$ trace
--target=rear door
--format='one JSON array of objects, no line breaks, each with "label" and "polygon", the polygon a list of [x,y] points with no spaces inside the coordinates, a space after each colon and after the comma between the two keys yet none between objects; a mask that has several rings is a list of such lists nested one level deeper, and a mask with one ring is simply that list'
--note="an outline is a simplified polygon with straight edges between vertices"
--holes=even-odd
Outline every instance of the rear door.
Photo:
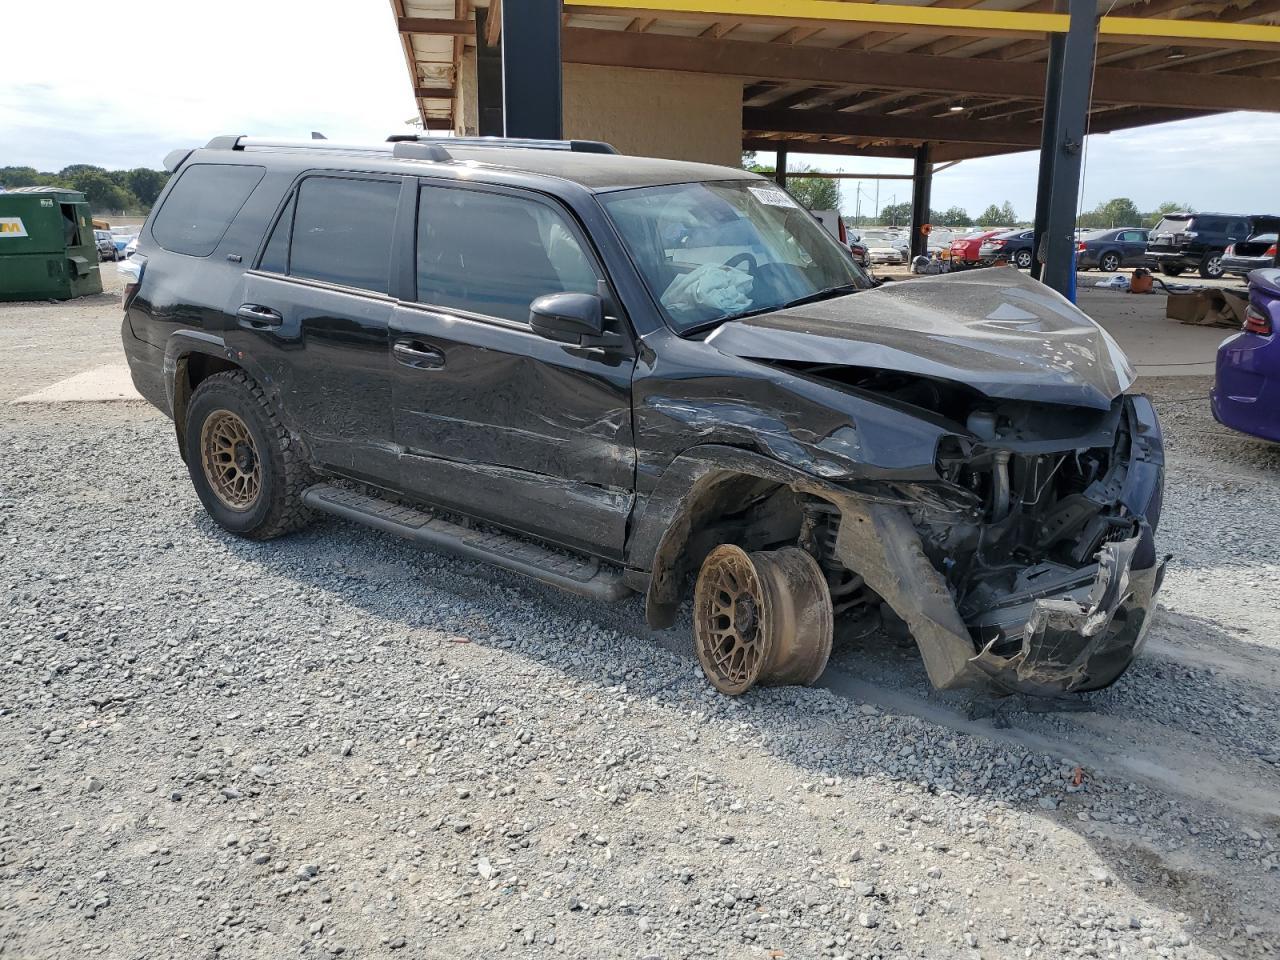
[{"label": "rear door", "polygon": [[1147,240],[1147,232],[1140,230],[1128,230],[1121,232],[1118,236],[1122,252],[1123,264],[1129,266],[1136,266],[1147,262],[1146,252]]},{"label": "rear door", "polygon": [[391,296],[396,229],[402,191],[412,198],[411,178],[320,172],[305,175],[295,185],[277,218],[256,268],[246,273],[234,324],[226,336],[228,346],[251,354],[267,374],[266,389],[274,394],[303,435],[317,461],[334,471],[382,485],[394,486],[399,466],[392,439],[392,394],[389,367],[389,324],[396,300]]},{"label": "rear door", "polygon": [[534,333],[528,323],[530,302],[542,295],[566,291],[597,293],[605,276],[580,227],[565,208],[533,192],[424,182],[420,190],[416,236],[416,300],[397,305],[392,321],[396,443],[403,449],[401,484],[405,490],[443,506],[558,543],[608,557],[621,557],[633,495],[634,463],[630,400],[634,350],[628,324],[617,312],[609,321],[621,344],[616,349],[582,348],[551,341]]}]

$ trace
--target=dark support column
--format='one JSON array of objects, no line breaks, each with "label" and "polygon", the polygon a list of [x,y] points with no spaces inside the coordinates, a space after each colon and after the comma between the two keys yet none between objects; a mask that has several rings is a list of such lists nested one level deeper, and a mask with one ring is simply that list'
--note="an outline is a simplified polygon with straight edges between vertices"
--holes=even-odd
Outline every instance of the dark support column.
[{"label": "dark support column", "polygon": [[562,139],[561,0],[519,0],[502,4],[502,47],[504,130],[505,136],[545,139]]},{"label": "dark support column", "polygon": [[775,169],[775,180],[779,185],[785,189],[787,185],[787,174],[788,151],[780,148],[777,152],[777,161]]},{"label": "dark support column", "polygon": [[504,132],[502,87],[503,81],[501,43],[491,46],[486,42],[488,16],[491,9],[475,8],[477,51],[477,82],[478,136],[502,137]]},{"label": "dark support column", "polygon": [[927,236],[923,233],[921,228],[930,222],[931,190],[932,178],[931,145],[926,142],[916,149],[913,173],[913,189],[910,246],[910,254],[913,258],[927,253]]},{"label": "dark support column", "polygon": [[1096,43],[1096,4],[1091,0],[1056,0],[1055,10],[1071,13],[1069,32],[1052,35],[1047,69],[1040,167],[1035,218],[1037,257],[1031,272],[1045,283],[1065,296],[1074,288],[1075,252],[1074,230],[1079,200],[1080,179]]}]

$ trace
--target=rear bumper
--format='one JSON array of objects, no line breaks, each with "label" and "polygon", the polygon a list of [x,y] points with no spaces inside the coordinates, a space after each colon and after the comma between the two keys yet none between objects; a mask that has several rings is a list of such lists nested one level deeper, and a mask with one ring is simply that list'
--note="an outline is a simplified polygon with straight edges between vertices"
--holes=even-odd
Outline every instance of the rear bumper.
[{"label": "rear bumper", "polygon": [[1224,341],[1217,354],[1215,383],[1210,395],[1212,413],[1217,421],[1228,428],[1269,441],[1280,442],[1280,381],[1280,333],[1269,336],[1240,332]]},{"label": "rear bumper", "polygon": [[1159,267],[1169,266],[1190,269],[1198,267],[1203,257],[1180,251],[1168,252],[1148,251],[1147,256]]},{"label": "rear bumper", "polygon": [[1223,256],[1222,263],[1224,272],[1244,276],[1253,270],[1269,268],[1276,265],[1276,258],[1263,256],[1255,257],[1233,256]]},{"label": "rear bumper", "polygon": [[134,334],[126,313],[122,322],[121,339],[134,386],[143,397],[172,419],[172,410],[164,373],[164,352],[158,348],[137,338]]}]

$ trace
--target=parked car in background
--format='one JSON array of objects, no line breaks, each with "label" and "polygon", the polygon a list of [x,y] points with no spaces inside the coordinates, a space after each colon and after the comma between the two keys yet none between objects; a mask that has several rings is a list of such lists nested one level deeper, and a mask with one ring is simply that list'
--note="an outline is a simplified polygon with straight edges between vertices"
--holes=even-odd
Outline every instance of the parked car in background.
[{"label": "parked car in background", "polygon": [[1276,329],[1280,322],[1280,267],[1253,271],[1249,276],[1250,298],[1242,330],[1223,342],[1217,353],[1215,384],[1211,391],[1212,412],[1218,422],[1235,430],[1267,440],[1280,442],[1280,344]]},{"label": "parked car in background", "polygon": [[1029,229],[1017,229],[995,234],[982,241],[979,247],[979,260],[990,262],[1002,258],[1022,269],[1030,269],[1034,254],[1034,231]]},{"label": "parked car in background", "polygon": [[1141,228],[1126,227],[1088,231],[1081,235],[1077,245],[1077,269],[1096,268],[1105,272],[1113,272],[1125,267],[1150,266],[1153,262],[1147,254],[1148,231]]},{"label": "parked car in background", "polygon": [[892,238],[879,234],[868,233],[863,236],[862,242],[867,248],[869,257],[872,263],[889,264],[901,264],[906,262],[901,245]]},{"label": "parked car in background", "polygon": [[986,265],[983,261],[980,254],[982,243],[989,238],[1003,231],[989,230],[975,234],[956,238],[952,241],[950,249],[950,257],[951,269],[955,270]]},{"label": "parked car in background", "polygon": [[1280,259],[1277,255],[1277,245],[1280,235],[1276,232],[1256,234],[1245,241],[1236,243],[1227,247],[1222,260],[1224,273],[1233,275],[1246,276],[1254,270],[1280,266]]},{"label": "parked car in background", "polygon": [[1232,214],[1184,212],[1166,214],[1150,232],[1147,253],[1163,273],[1170,276],[1177,276],[1189,269],[1196,269],[1204,279],[1216,279],[1223,275],[1222,257],[1227,247],[1236,242],[1246,239],[1259,231],[1254,225],[1254,220],[1278,219]]},{"label": "parked car in background", "polygon": [[108,229],[95,229],[94,233],[98,256],[100,261],[113,261],[118,260],[120,255],[114,244],[112,235]]},{"label": "parked car in background", "polygon": [[855,239],[849,241],[848,245],[854,260],[865,269],[870,268],[871,264],[870,256],[867,246],[860,240]]},{"label": "parked car in background", "polygon": [[135,236],[128,243],[125,247],[123,253],[123,257],[126,259],[131,258],[136,252],[138,245],[139,238]]}]

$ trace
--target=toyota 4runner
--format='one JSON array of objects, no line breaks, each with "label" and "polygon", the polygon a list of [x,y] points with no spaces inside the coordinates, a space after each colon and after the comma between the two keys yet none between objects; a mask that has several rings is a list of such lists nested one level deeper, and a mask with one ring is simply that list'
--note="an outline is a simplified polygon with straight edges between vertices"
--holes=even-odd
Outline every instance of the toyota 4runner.
[{"label": "toyota 4runner", "polygon": [[881,622],[911,631],[934,686],[980,684],[1043,695],[1095,689],[1115,681],[1140,649],[1163,568],[1153,545],[1164,483],[1161,431],[1147,398],[1125,393],[1135,376],[1113,339],[1061,296],[1007,267],[874,287],[846,251],[774,183],[741,170],[623,156],[597,143],[406,139],[368,147],[226,138],[167,158],[174,175],[142,231],[126,293],[122,335],[136,388],[175,421],[178,446],[204,509],[228,532],[259,540],[283,535],[322,512],[511,570],[603,602],[642,592],[650,625],[670,626],[689,594],[696,652],[709,680],[723,692],[738,695],[757,683],[812,683],[824,669],[836,631],[870,635]]}]

